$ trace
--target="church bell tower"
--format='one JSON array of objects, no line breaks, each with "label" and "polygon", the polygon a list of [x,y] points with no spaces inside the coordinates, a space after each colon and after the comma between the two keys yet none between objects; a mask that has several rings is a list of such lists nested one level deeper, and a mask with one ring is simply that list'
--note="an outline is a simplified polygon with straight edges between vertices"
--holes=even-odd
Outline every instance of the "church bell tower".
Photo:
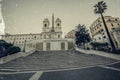
[{"label": "church bell tower", "polygon": [[47,17],[43,22],[43,27],[45,28],[49,27],[49,21]]},{"label": "church bell tower", "polygon": [[58,18],[57,18],[55,23],[56,25],[56,27],[61,27],[61,20]]}]

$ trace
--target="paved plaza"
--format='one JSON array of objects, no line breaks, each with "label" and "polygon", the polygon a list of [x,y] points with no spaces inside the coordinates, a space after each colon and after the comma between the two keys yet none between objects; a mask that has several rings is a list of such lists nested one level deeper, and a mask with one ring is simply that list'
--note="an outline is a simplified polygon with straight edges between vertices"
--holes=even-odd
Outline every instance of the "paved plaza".
[{"label": "paved plaza", "polygon": [[19,58],[11,61],[7,63],[3,64],[0,65],[0,80],[37,80],[120,80],[120,61],[118,60],[113,59],[100,56],[93,54],[86,54],[75,51],[69,52],[71,51],[37,51],[32,54],[28,56]]}]

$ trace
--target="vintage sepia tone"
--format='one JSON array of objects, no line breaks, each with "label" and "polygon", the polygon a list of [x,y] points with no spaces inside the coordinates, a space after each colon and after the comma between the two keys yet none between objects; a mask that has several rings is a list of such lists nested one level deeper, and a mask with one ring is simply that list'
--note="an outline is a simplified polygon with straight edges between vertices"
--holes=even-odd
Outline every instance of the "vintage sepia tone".
[{"label": "vintage sepia tone", "polygon": [[120,7],[120,0],[0,0],[0,80],[120,80]]}]

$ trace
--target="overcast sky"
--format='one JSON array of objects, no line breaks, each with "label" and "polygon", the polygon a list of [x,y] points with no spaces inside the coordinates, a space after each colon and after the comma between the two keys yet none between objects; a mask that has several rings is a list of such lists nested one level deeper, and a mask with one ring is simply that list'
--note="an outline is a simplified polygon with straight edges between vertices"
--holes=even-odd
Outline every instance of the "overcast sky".
[{"label": "overcast sky", "polygon": [[[2,3],[2,11],[4,18],[4,19],[6,26],[6,32],[13,33],[11,34],[20,33],[40,33],[42,29],[43,25],[42,23],[45,18],[47,17],[50,21],[51,22],[52,13],[54,13],[55,17],[56,18],[60,18],[62,21],[62,29],[64,33],[69,31],[73,29],[74,29],[75,26],[79,24],[83,24],[87,26],[88,28],[92,23],[93,21],[99,17],[99,15],[95,15],[93,11],[94,7],[92,6],[101,0],[3,0]],[[105,14],[105,15],[109,16],[118,17],[120,18],[120,0],[104,0],[107,4],[108,5],[108,9]]]}]

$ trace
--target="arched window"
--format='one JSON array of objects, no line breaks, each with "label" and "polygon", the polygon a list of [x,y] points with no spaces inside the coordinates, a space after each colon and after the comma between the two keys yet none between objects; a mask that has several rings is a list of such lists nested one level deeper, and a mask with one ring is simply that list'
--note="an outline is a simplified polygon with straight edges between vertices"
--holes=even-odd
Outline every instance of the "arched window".
[{"label": "arched window", "polygon": [[58,26],[60,26],[59,22],[57,25]]},{"label": "arched window", "polygon": [[45,27],[47,27],[47,24],[44,24]]}]

